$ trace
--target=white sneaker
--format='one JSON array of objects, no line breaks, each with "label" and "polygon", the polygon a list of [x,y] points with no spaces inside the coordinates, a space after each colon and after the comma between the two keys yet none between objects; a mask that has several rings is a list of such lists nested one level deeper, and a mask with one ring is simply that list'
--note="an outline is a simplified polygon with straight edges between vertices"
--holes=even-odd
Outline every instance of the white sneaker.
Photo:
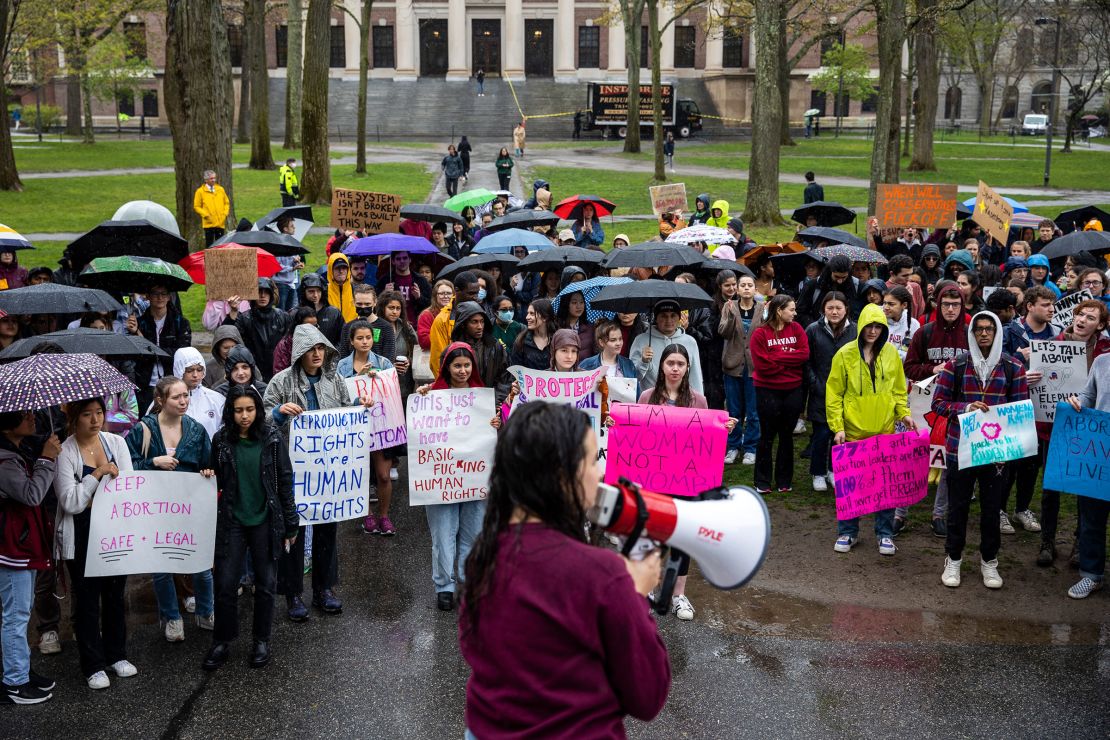
[{"label": "white sneaker", "polygon": [[729,449],[726,453],[724,460],[724,464],[730,465],[735,463],[739,453],[739,451],[735,449]]},{"label": "white sneaker", "polygon": [[110,666],[110,668],[118,677],[130,677],[136,675],[138,672],[136,667],[127,660],[120,660]]},{"label": "white sneaker", "polygon": [[826,492],[828,489],[828,485],[824,476],[814,476],[812,479],[812,487],[815,492]]},{"label": "white sneaker", "polygon": [[830,486],[835,486],[835,477],[833,472],[829,472],[826,477],[827,481]]},{"label": "white sneaker", "polygon": [[879,546],[879,554],[886,556],[893,556],[896,552],[897,549],[892,539],[887,537],[885,537],[880,539]]},{"label": "white sneaker", "polygon": [[805,433],[806,429],[804,421],[800,417],[797,422],[793,431],[793,435],[800,435]]},{"label": "white sneaker", "polygon": [[695,612],[691,603],[685,595],[672,597],[672,603],[671,612],[680,620],[685,621],[689,621],[693,620]]},{"label": "white sneaker", "polygon": [[751,466],[755,464],[756,457],[754,452],[746,452],[743,454],[742,463],[744,465]]},{"label": "white sneaker", "polygon": [[1015,530],[1008,518],[1006,512],[1000,510],[999,514],[1000,518],[1000,532],[1003,534],[1014,534]]},{"label": "white sneaker", "polygon": [[110,684],[110,680],[105,671],[99,671],[88,677],[87,684],[90,689],[99,690],[109,688]]},{"label": "white sneaker", "polygon": [[858,542],[858,538],[845,535],[839,537],[834,544],[834,551],[841,553],[848,553]]},{"label": "white sneaker", "polygon": [[1000,589],[1003,585],[1003,581],[997,570],[998,563],[997,559],[990,561],[981,561],[981,573],[984,586],[993,589]]},{"label": "white sneaker", "polygon": [[390,476],[390,480],[395,481],[399,479],[399,474],[397,468],[391,468],[389,478]]},{"label": "white sneaker", "polygon": [[1040,532],[1042,528],[1040,524],[1031,510],[1024,510],[1016,513],[1014,518],[1026,531],[1035,532]]},{"label": "white sneaker", "polygon": [[1095,591],[1100,590],[1103,586],[1103,580],[1096,581],[1085,576],[1067,591],[1069,597],[1075,599],[1081,599],[1085,598]]},{"label": "white sneaker", "polygon": [[949,587],[954,588],[959,586],[961,582],[961,578],[960,569],[962,564],[962,560],[953,561],[946,555],[945,565],[941,580],[942,584]]},{"label": "white sneaker", "polygon": [[49,630],[41,635],[39,646],[40,653],[46,655],[61,653],[62,649],[59,637],[58,632],[54,630]]},{"label": "white sneaker", "polygon": [[164,623],[164,635],[166,640],[172,642],[180,642],[185,640],[184,628],[182,619],[166,620]]},{"label": "white sneaker", "polygon": [[206,616],[197,615],[195,618],[196,625],[200,628],[209,631],[214,631],[214,613]]},{"label": "white sneaker", "polygon": [[186,613],[195,613],[196,603],[195,597],[190,597],[185,598],[184,606]]}]

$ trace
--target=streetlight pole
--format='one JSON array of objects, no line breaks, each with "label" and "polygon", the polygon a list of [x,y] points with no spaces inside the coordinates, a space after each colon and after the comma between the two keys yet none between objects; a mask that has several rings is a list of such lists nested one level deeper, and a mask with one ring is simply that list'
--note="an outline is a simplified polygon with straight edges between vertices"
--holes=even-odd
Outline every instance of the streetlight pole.
[{"label": "streetlight pole", "polygon": [[1060,24],[1059,18],[1039,18],[1035,20],[1035,25],[1041,26],[1051,24],[1055,24],[1052,67],[1052,76],[1048,110],[1048,120],[1046,130],[1046,141],[1045,162],[1043,178],[1043,184],[1045,188],[1049,187],[1050,176],[1053,132],[1055,120],[1056,100],[1060,74],[1059,68]]}]

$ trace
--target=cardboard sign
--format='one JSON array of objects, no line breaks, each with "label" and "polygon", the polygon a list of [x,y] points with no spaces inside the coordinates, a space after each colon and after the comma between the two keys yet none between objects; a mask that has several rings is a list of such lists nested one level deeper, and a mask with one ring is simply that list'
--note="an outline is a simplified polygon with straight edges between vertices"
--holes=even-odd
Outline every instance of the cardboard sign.
[{"label": "cardboard sign", "polygon": [[1033,405],[1032,401],[1027,400],[989,407],[987,412],[973,411],[958,415],[960,434],[958,449],[958,466],[960,470],[982,465],[1020,459],[1037,454],[1038,446]]},{"label": "cardboard sign", "polygon": [[345,230],[360,230],[368,234],[399,232],[401,200],[400,196],[391,194],[337,188],[333,188],[330,225]]},{"label": "cardboard sign", "polygon": [[609,452],[604,478],[607,483],[614,484],[623,477],[641,485],[647,490],[679,496],[690,497],[721,485],[727,441],[727,413],[723,411],[637,404],[618,404],[610,409],[615,422],[609,433]]},{"label": "cardboard sign", "polygon": [[198,573],[211,568],[213,564],[217,501],[216,478],[207,479],[198,474],[163,471],[142,471],[102,479],[92,502],[88,551],[85,567],[86,577],[97,577],[153,573]]},{"label": "cardboard sign", "polygon": [[1056,421],[1049,443],[1046,459],[1043,485],[1046,490],[1054,490],[1110,501],[1110,414],[1089,408],[1076,412],[1068,403],[1059,403],[1055,415]]},{"label": "cardboard sign", "polygon": [[361,406],[305,412],[290,419],[289,451],[293,472],[293,491],[301,524],[327,523],[362,517],[368,514],[369,480],[369,412]]},{"label": "cardboard sign", "polygon": [[1054,315],[1051,323],[1060,333],[1071,327],[1076,307],[1085,300],[1090,300],[1094,297],[1088,289],[1084,289],[1063,297],[1054,304]]},{"label": "cardboard sign", "polygon": [[934,229],[951,227],[956,218],[957,198],[957,186],[936,184],[879,184],[877,188],[876,210],[875,215],[881,227],[914,228]]},{"label": "cardboard sign", "polygon": [[832,466],[835,477],[836,512],[838,520],[854,519],[866,514],[899,507],[907,507],[923,499],[927,495],[930,451],[929,435],[922,431],[909,431],[899,434],[881,435],[832,447]]},{"label": "cardboard sign", "polygon": [[908,393],[908,403],[911,413],[911,417],[919,430],[930,429],[929,438],[930,443],[929,460],[929,468],[946,469],[946,450],[947,418],[932,411],[931,407],[932,397],[936,375],[925,380],[917,382],[911,384]]},{"label": "cardboard sign", "polygon": [[495,390],[488,387],[429,391],[424,397],[414,392],[408,399],[408,453],[410,506],[446,504],[482,500],[488,496],[489,477],[498,434],[490,423],[495,413]]},{"label": "cardboard sign", "polygon": [[357,401],[367,395],[373,400],[373,405],[367,408],[367,433],[368,443],[367,450],[371,452],[405,444],[407,440],[406,423],[397,374],[395,368],[377,372],[374,377],[361,375],[344,380],[353,399]]},{"label": "cardboard sign", "polygon": [[204,257],[206,301],[224,301],[231,296],[238,296],[243,300],[258,300],[258,254],[255,248],[224,248],[206,250]]},{"label": "cardboard sign", "polygon": [[980,179],[972,219],[1002,245],[1006,245],[1009,237],[1009,229],[1013,214],[1013,207],[1000,195]]},{"label": "cardboard sign", "polygon": [[1030,370],[1043,372],[1042,380],[1029,388],[1034,407],[1036,421],[1052,423],[1055,417],[1056,405],[1083,390],[1088,378],[1086,345],[1082,342],[1032,340],[1030,344]]},{"label": "cardboard sign", "polygon": [[658,219],[664,213],[670,213],[677,210],[685,213],[687,209],[687,197],[684,183],[670,183],[668,184],[649,187],[649,194],[652,204],[653,213]]}]

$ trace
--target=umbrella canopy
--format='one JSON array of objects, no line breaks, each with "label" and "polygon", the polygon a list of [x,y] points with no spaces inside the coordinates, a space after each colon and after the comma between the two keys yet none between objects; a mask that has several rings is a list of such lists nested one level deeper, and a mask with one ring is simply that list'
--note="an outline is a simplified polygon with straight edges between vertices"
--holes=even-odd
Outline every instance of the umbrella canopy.
[{"label": "umbrella canopy", "polygon": [[1082,206],[1082,207],[1061,212],[1054,221],[1064,234],[1083,229],[1084,225],[1091,219],[1096,219],[1100,221],[1105,229],[1110,229],[1110,213],[1093,205]]},{"label": "umbrella canopy", "polygon": [[682,309],[712,306],[712,298],[697,285],[663,280],[642,280],[605,287],[592,302],[593,308],[621,313],[633,313],[653,310],[656,304],[664,300],[676,301]]},{"label": "umbrella canopy", "polygon": [[528,229],[539,226],[555,226],[559,221],[560,217],[551,211],[541,210],[518,210],[492,221],[490,225],[486,227],[486,231],[495,232],[510,228],[523,228]]},{"label": "umbrella canopy", "polygon": [[798,242],[787,242],[785,243],[776,243],[759,245],[740,256],[739,261],[745,264],[753,264],[764,255],[775,255],[802,252],[806,251],[804,246]]},{"label": "umbrella canopy", "polygon": [[233,243],[229,243],[194,252],[179,263],[195,284],[206,284],[205,256],[210,249],[225,249],[229,248],[250,249],[256,251],[257,261],[258,277],[271,277],[282,270],[282,266],[277,260],[275,256],[265,250],[255,247],[247,247]]},{"label": "umbrella canopy", "polygon": [[636,267],[656,268],[662,266],[685,266],[701,264],[704,260],[704,256],[693,248],[678,244],[671,244],[656,242],[646,242],[614,249],[608,253],[600,263],[603,268]]},{"label": "umbrella canopy", "polygon": [[439,252],[438,248],[425,238],[396,233],[382,233],[354,240],[348,243],[342,251],[349,257],[372,256],[379,256],[403,251],[412,254],[429,254]]},{"label": "umbrella canopy", "polygon": [[550,249],[554,246],[551,241],[539,233],[525,229],[511,228],[484,236],[472,250],[477,253],[494,253],[511,254],[515,247],[525,247],[530,252]]},{"label": "umbrella canopy", "polygon": [[0,387],[5,388],[0,400],[0,412],[37,410],[79,400],[106,396],[135,388],[122,374],[102,359],[92,354],[39,354],[0,367]]},{"label": "umbrella canopy", "polygon": [[738,275],[746,275],[754,278],[755,274],[751,269],[744,265],[732,260],[716,259],[709,258],[704,260],[701,264],[690,267],[696,271],[702,271],[715,274],[727,269],[733,271]]},{"label": "umbrella canopy", "polygon": [[232,244],[262,248],[274,256],[302,256],[308,254],[309,250],[297,239],[291,236],[267,230],[258,231],[237,231],[228,233],[215,242],[213,246]]},{"label": "umbrella canopy", "polygon": [[175,264],[189,255],[188,241],[143,219],[130,221],[107,221],[100,224],[68,245],[71,263],[75,265],[83,265],[95,258],[126,256],[150,257]]},{"label": "umbrella canopy", "polygon": [[846,244],[866,248],[868,242],[863,238],[839,229],[817,226],[803,229],[796,234],[797,241],[810,246],[822,241],[834,244]]},{"label": "umbrella canopy", "polygon": [[561,298],[576,293],[582,293],[586,306],[586,316],[589,322],[596,324],[601,319],[615,319],[617,314],[613,311],[604,311],[593,308],[592,304],[594,300],[603,289],[612,285],[618,285],[633,282],[632,278],[624,277],[613,277],[602,276],[568,284],[552,301],[552,308],[557,314]]},{"label": "umbrella canopy", "polygon": [[195,282],[179,265],[151,257],[118,256],[94,258],[77,277],[80,283],[93,287],[125,293],[146,293],[155,285],[164,285],[168,290],[180,292],[188,290]]},{"label": "umbrella canopy", "polygon": [[[434,275],[446,267],[455,263],[455,259],[444,253],[436,251],[432,253],[413,255],[411,261],[410,268],[412,272],[417,272],[419,267],[425,264],[430,266]],[[392,273],[391,255],[378,258],[377,269],[379,275]]]},{"label": "umbrella canopy", "polygon": [[92,312],[103,313],[114,313],[123,309],[123,305],[102,290],[69,286],[52,283],[44,283],[27,287],[0,291],[0,309],[10,315],[27,314],[76,314]]},{"label": "umbrella canopy", "polygon": [[803,116],[818,116],[822,115],[821,109],[814,108],[810,108],[804,112]]},{"label": "umbrella canopy", "polygon": [[460,214],[443,207],[427,204],[411,204],[400,207],[400,218],[433,223],[443,221],[443,222],[465,224],[464,220]]},{"label": "umbrella canopy", "polygon": [[7,251],[11,251],[25,249],[34,249],[33,245],[25,238],[13,229],[0,223],[0,250]]},{"label": "umbrella canopy", "polygon": [[573,246],[557,247],[532,253],[520,261],[519,268],[520,272],[541,272],[553,269],[560,270],[568,266],[575,266],[587,269],[598,266],[605,257],[604,253],[589,249]]},{"label": "umbrella canopy", "polygon": [[170,209],[158,203],[148,200],[137,200],[127,202],[118,208],[112,217],[112,221],[123,221],[144,220],[162,229],[180,237],[180,230],[175,217]]},{"label": "umbrella canopy", "polygon": [[519,260],[515,257],[507,254],[481,254],[473,253],[441,269],[436,276],[436,280],[445,279],[452,280],[458,274],[467,270],[476,269],[488,270],[489,266],[499,266],[503,273],[508,273],[517,270]]},{"label": "umbrella canopy", "polygon": [[455,195],[447,200],[444,204],[444,208],[457,212],[461,212],[465,207],[470,206],[476,208],[493,200],[497,196],[494,192],[484,188],[475,188]]},{"label": "umbrella canopy", "polygon": [[1037,228],[1040,221],[1045,220],[1043,216],[1026,212],[1028,213],[1015,214],[1011,220],[1010,225],[1011,228]]},{"label": "umbrella canopy", "polygon": [[831,227],[851,223],[855,220],[856,216],[855,212],[836,202],[817,201],[797,208],[792,215],[793,220],[804,225],[807,223],[808,218],[813,217],[817,219],[816,226]]},{"label": "umbrella canopy", "polygon": [[266,230],[278,233],[277,221],[284,216],[293,217],[295,230],[292,236],[298,241],[302,241],[308,234],[314,223],[311,207],[307,205],[292,206],[275,208],[254,223],[253,230],[259,231]]},{"label": "umbrella canopy", "polygon": [[113,331],[87,328],[78,328],[49,333],[20,340],[14,343],[0,353],[0,361],[8,361],[26,358],[43,342],[52,342],[59,345],[68,354],[86,353],[103,357],[115,357],[131,359],[170,356],[153,343],[141,336],[119,334]]},{"label": "umbrella canopy", "polygon": [[[514,194],[510,191],[506,190],[493,191],[494,196],[504,196],[507,200],[506,211],[513,211],[521,208],[525,201]],[[486,213],[491,211],[493,202],[492,201],[477,208],[476,214],[479,218]]]},{"label": "umbrella canopy", "polygon": [[710,244],[733,244],[737,241],[727,229],[703,224],[697,224],[673,231],[664,241],[668,243],[675,243],[687,245],[699,242]]},{"label": "umbrella canopy", "polygon": [[[1028,211],[1028,208],[1024,205],[1011,198],[1003,196],[1003,198],[1012,208],[1014,213],[1023,213]],[[974,211],[977,200],[975,196],[962,202],[962,205]]]},{"label": "umbrella canopy", "polygon": [[865,262],[875,264],[887,264],[887,259],[877,251],[846,244],[840,244],[812,250],[809,255],[824,262],[836,256],[844,256],[853,262]]},{"label": "umbrella canopy", "polygon": [[581,217],[583,207],[588,204],[594,207],[596,217],[611,216],[617,206],[612,202],[595,195],[580,194],[571,196],[561,201],[552,211],[561,218],[569,220],[576,220]]},{"label": "umbrella canopy", "polygon": [[956,220],[968,219],[972,217],[972,212],[970,208],[966,206],[962,203],[957,203],[956,214]]},{"label": "umbrella canopy", "polygon": [[1084,251],[1097,255],[1110,252],[1110,233],[1094,231],[1074,231],[1066,235],[1053,240],[1038,253],[1051,260],[1061,258]]}]

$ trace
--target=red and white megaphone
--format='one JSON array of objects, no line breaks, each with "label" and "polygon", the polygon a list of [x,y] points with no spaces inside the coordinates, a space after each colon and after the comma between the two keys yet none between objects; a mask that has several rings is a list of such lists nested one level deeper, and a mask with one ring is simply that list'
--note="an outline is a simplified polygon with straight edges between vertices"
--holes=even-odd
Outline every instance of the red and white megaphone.
[{"label": "red and white megaphone", "polygon": [[770,539],[770,517],[763,499],[750,488],[743,486],[712,489],[692,498],[684,498],[643,491],[634,483],[622,478],[616,486],[600,483],[595,504],[588,513],[591,521],[609,532],[626,538],[622,554],[632,555],[642,537],[671,547],[665,568],[662,591],[656,603],[657,613],[666,614],[675,579],[684,558],[691,558],[698,563],[701,572],[709,583],[720,589],[736,589],[750,580],[762,565]]}]

